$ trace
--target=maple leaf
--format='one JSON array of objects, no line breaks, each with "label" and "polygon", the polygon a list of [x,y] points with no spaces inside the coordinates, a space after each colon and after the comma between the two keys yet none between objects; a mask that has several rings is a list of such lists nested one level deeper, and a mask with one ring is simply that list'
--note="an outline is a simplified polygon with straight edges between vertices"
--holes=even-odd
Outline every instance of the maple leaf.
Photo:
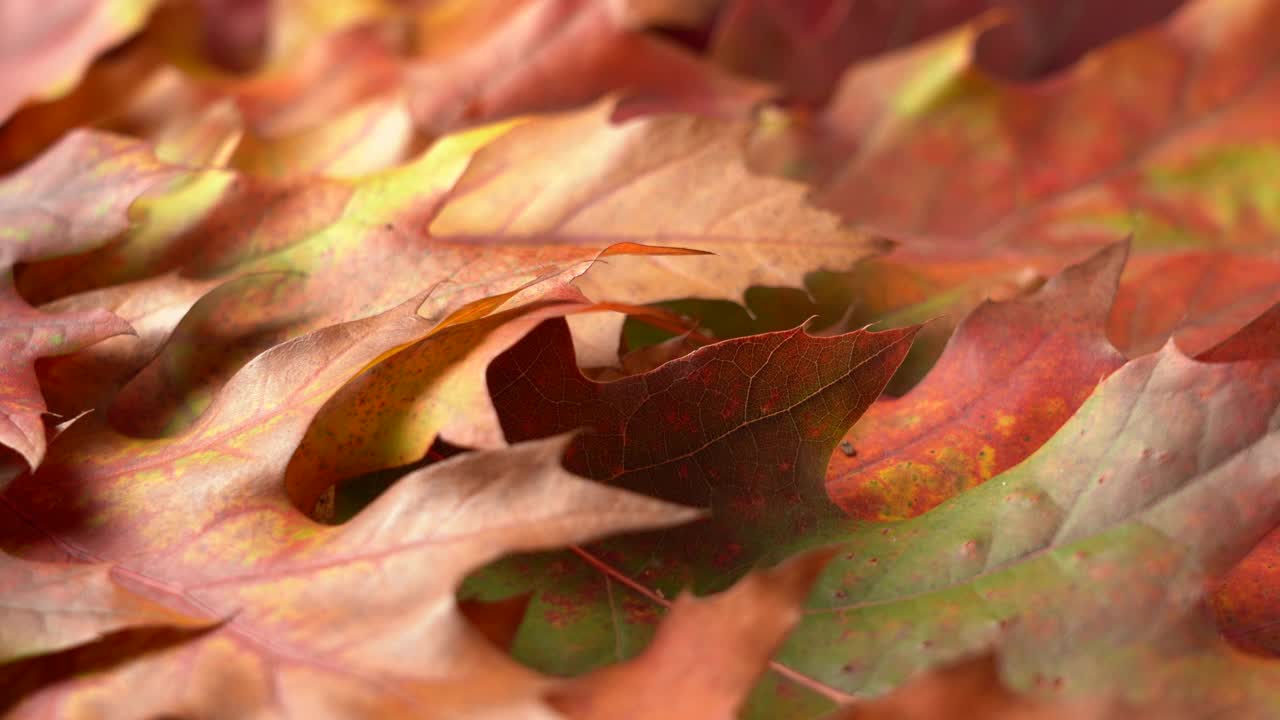
[{"label": "maple leaf", "polygon": [[1274,46],[1260,29],[1275,25],[1277,7],[1270,3],[1190,2],[1163,24],[1112,42],[1049,83],[1014,85],[983,73],[974,63],[975,41],[985,25],[979,21],[894,55],[849,69],[834,99],[814,121],[812,129],[780,134],[813,151],[781,151],[781,163],[817,184],[817,199],[862,227],[896,235],[910,235],[946,246],[1063,248],[1109,241],[1131,233],[1140,247],[1207,245],[1256,248],[1275,236],[1275,223],[1263,178],[1273,153],[1268,129],[1275,113]]},{"label": "maple leaf", "polygon": [[73,87],[94,56],[131,34],[144,22],[156,0],[111,0],[105,3],[82,0],[57,0],[52,3],[5,2],[0,11],[0,63],[11,68],[22,67],[22,72],[6,72],[0,87],[0,123],[8,118],[21,104],[30,99],[56,97]]},{"label": "maple leaf", "polygon": [[13,448],[32,469],[40,463],[46,450],[42,414],[46,411],[32,364],[38,358],[69,353],[103,339],[132,331],[128,324],[101,308],[61,313],[44,313],[29,306],[14,286],[12,267],[18,263],[83,252],[105,243],[128,225],[127,209],[144,191],[175,176],[174,172],[157,161],[144,144],[123,138],[80,133],[69,136],[39,161],[0,182],[0,348],[4,349],[0,369],[0,449]]},{"label": "maple leaf", "polygon": [[960,325],[937,364],[921,384],[899,400],[877,402],[848,433],[827,469],[827,487],[833,499],[854,517],[890,520],[919,514],[1017,464],[1042,445],[1072,415],[1101,379],[1124,363],[1124,358],[1106,339],[1106,319],[1128,250],[1117,245],[1062,273],[1034,293],[1004,302],[979,305]]}]

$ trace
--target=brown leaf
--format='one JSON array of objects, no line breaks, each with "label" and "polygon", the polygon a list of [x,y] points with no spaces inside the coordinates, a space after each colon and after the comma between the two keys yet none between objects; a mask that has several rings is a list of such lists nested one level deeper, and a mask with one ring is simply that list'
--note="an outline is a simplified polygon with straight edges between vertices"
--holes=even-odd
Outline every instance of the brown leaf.
[{"label": "brown leaf", "polygon": [[417,461],[425,455],[438,436],[459,446],[497,448],[506,445],[485,387],[485,370],[489,362],[544,319],[592,309],[587,299],[571,288],[553,286],[532,301],[468,322],[458,322],[436,329],[426,337],[403,348],[351,379],[320,408],[288,465],[285,482],[296,506],[310,509],[323,491],[339,480]]},{"label": "brown leaf", "polygon": [[104,243],[128,226],[127,210],[143,192],[177,175],[177,170],[159,163],[146,145],[119,137],[83,132],[69,136],[38,161],[0,182],[0,440],[0,454],[11,447],[33,468],[41,463],[46,445],[41,417],[45,410],[33,365],[37,358],[65,354],[109,337],[132,332],[127,322],[101,308],[52,314],[33,309],[14,288],[13,264],[84,252]]},{"label": "brown leaf", "polygon": [[38,359],[36,370],[50,412],[67,418],[87,410],[106,408],[118,389],[158,353],[173,331],[196,302],[219,283],[215,281],[177,277],[167,274],[133,283],[111,286],[67,297],[41,306],[40,311],[48,313],[90,312],[105,309],[130,325],[134,334],[112,336],[66,355]]},{"label": "brown leaf", "polygon": [[[618,128],[607,123],[607,103],[578,113],[450,136],[409,164],[355,180],[312,180],[280,184],[216,172],[201,177],[211,194],[198,222],[150,238],[144,229],[120,243],[86,257],[39,264],[24,271],[23,288],[47,294],[74,292],[174,270],[208,279],[276,272],[274,284],[249,294],[241,288],[215,291],[195,304],[158,358],[126,386],[113,405],[112,420],[130,433],[152,435],[171,432],[189,423],[239,365],[272,345],[316,328],[382,310],[424,284],[444,282],[431,302],[460,302],[501,293],[548,274],[563,273],[565,281],[581,274],[602,251],[609,256],[576,283],[595,298],[634,303],[693,293],[735,297],[751,283],[795,284],[817,264],[840,269],[879,249],[882,243],[844,229],[833,215],[807,207],[799,184],[749,174],[738,146],[743,126],[682,116],[640,120]],[[151,204],[158,217],[191,201],[177,194]],[[687,240],[685,247],[719,254],[699,259],[686,250],[645,247],[637,243],[667,244]],[[566,173],[564,153],[575,153],[582,162]],[[527,213],[507,219],[512,202],[523,204]],[[652,213],[654,204],[666,205],[668,212]]]},{"label": "brown leaf", "polygon": [[187,626],[204,624],[199,620],[174,611],[127,590],[114,578],[109,564],[71,564],[24,561],[0,551],[0,665],[28,656],[47,653],[79,645],[111,632],[131,627],[148,626]]},{"label": "brown leaf", "polygon": [[[265,352],[236,376],[205,416],[182,437],[154,440],[130,439],[111,432],[94,414],[83,417],[55,441],[50,461],[37,473],[16,480],[5,496],[7,513],[19,508],[24,521],[4,523],[0,543],[26,559],[113,561],[130,588],[164,605],[222,625],[185,644],[130,660],[89,678],[71,678],[28,697],[15,714],[48,712],[63,717],[185,713],[216,717],[267,712],[306,717],[322,707],[383,716],[450,717],[479,708],[537,708],[542,680],[510,661],[469,628],[453,606],[454,587],[469,570],[506,552],[536,550],[591,539],[608,532],[686,521],[695,512],[605,488],[571,476],[559,466],[567,437],[455,458],[412,474],[346,526],[327,528],[311,523],[289,501],[281,479],[285,463],[319,405],[358,370],[428,331],[431,325],[415,315],[420,298],[374,318],[328,328]],[[127,708],[115,702],[125,692],[131,700]]]},{"label": "brown leaf", "polygon": [[[385,310],[424,285],[441,284],[422,312],[439,318],[441,308],[511,291],[540,278],[561,274],[570,280],[601,255],[692,253],[686,250],[649,247],[604,235],[583,243],[551,237],[532,243],[523,238],[456,238],[431,236],[424,228],[473,152],[506,129],[498,126],[444,139],[412,163],[356,180],[306,180],[281,184],[219,171],[200,172],[183,190],[147,202],[154,223],[97,252],[29,266],[23,274],[22,287],[53,296],[179,271],[153,292],[181,293],[184,276],[208,280],[259,277],[218,288],[198,300],[173,331],[164,350],[119,393],[110,414],[117,426],[135,434],[156,435],[181,429],[202,412],[209,399],[240,365],[269,347],[318,328]],[[176,227],[164,223],[170,213],[190,212],[191,203],[199,206],[194,218]]]},{"label": "brown leaf", "polygon": [[550,692],[551,703],[570,718],[626,719],[665,718],[711,719],[736,717],[748,691],[766,668],[767,660],[801,616],[800,606],[832,553],[824,549],[796,557],[783,565],[749,575],[721,594],[698,599],[685,593],[676,598],[652,643],[639,657],[622,664],[607,667]]},{"label": "brown leaf", "polygon": [[742,124],[681,115],[645,118],[614,126],[608,121],[609,103],[578,112],[524,123],[478,152],[429,228],[433,235],[459,243],[497,236],[509,241],[579,243],[606,238],[698,249],[715,254],[708,257],[621,259],[595,269],[576,284],[594,299],[639,303],[686,296],[739,298],[750,285],[802,286],[804,274],[821,268],[843,270],[887,247],[885,240],[846,229],[835,215],[807,206],[799,183],[753,175],[743,161],[740,145],[747,129]]}]

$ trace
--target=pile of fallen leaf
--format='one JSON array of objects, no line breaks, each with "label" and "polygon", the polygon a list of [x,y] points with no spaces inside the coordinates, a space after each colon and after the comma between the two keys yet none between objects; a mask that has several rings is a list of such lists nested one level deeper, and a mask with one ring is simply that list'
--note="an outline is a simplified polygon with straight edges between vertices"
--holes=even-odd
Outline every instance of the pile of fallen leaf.
[{"label": "pile of fallen leaf", "polygon": [[0,0],[0,715],[16,718],[965,718],[1280,718],[1280,2],[1239,0]]}]

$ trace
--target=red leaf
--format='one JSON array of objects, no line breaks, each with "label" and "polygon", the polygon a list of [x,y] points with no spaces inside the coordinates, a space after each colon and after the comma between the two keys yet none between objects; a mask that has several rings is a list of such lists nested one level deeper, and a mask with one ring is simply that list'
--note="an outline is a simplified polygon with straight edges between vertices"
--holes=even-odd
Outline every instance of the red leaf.
[{"label": "red leaf", "polygon": [[1125,362],[1123,356],[1106,340],[1105,323],[1128,249],[1116,245],[1063,272],[1033,294],[998,303],[984,302],[961,323],[937,364],[927,377],[902,399],[878,401],[850,431],[827,469],[827,486],[832,498],[853,516],[866,519],[891,519],[915,516],[1021,462],[1053,435],[1074,413],[1102,379]]}]

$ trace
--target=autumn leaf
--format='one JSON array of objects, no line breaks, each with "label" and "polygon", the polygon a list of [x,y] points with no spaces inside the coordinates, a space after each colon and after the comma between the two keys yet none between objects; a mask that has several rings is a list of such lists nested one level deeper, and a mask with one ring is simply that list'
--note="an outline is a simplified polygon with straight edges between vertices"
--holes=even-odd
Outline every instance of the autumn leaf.
[{"label": "autumn leaf", "polygon": [[[424,285],[449,281],[434,294],[425,314],[439,313],[442,302],[462,303],[518,288],[550,273],[580,274],[600,254],[688,252],[601,241],[597,244],[511,243],[505,264],[473,262],[489,246],[425,235],[420,214],[431,214],[473,150],[505,129],[498,128],[461,135],[439,144],[412,163],[356,181],[312,180],[282,187],[218,171],[206,172],[178,193],[147,199],[148,222],[130,236],[93,254],[27,267],[23,283],[50,293],[81,291],[179,271],[148,292],[184,295],[189,287],[183,276],[221,280],[270,275],[275,280],[257,282],[252,293],[239,284],[201,297],[172,329],[163,351],[116,396],[111,416],[131,433],[152,434],[180,429],[203,411],[213,393],[245,361],[273,345],[321,327],[383,310]],[[194,202],[202,202],[200,222],[173,229],[166,224],[169,215]],[[189,196],[191,192],[206,193],[203,202]]]},{"label": "autumn leaf", "polygon": [[949,260],[944,262],[903,248],[861,262],[834,284],[844,289],[836,294],[845,305],[843,327],[850,328],[866,325],[886,327],[923,324],[907,358],[885,391],[898,397],[917,384],[935,364],[956,327],[975,307],[988,300],[1008,300],[1036,289],[1060,267],[1055,263],[1016,257],[985,258],[972,261]]},{"label": "autumn leaf", "polygon": [[0,364],[0,451],[9,448],[17,452],[32,469],[41,463],[46,445],[42,418],[45,408],[32,363],[38,358],[66,354],[109,337],[132,331],[129,325],[101,307],[61,313],[48,313],[32,308],[15,289],[12,270],[14,264],[84,252],[101,245],[128,226],[128,207],[147,189],[174,177],[176,173],[157,161],[143,144],[123,138],[81,133],[69,136],[39,161],[0,183],[0,268],[4,272],[0,279],[0,343],[4,357]]},{"label": "autumn leaf", "polygon": [[[577,0],[483,0],[479,2],[444,2],[424,10],[418,22],[420,36],[428,39],[420,49],[422,60],[409,68],[406,83],[415,117],[425,128],[438,132],[456,127],[525,113],[561,110],[591,102],[612,92],[626,97],[621,110],[623,117],[658,111],[694,110],[713,115],[739,115],[768,95],[768,88],[729,74],[661,38],[636,31],[639,26],[672,21],[672,12],[658,4],[625,0],[596,2]],[[701,12],[690,13],[690,7],[706,2],[665,4],[687,17],[675,16],[676,21],[697,20]],[[438,36],[448,40],[431,43]]]},{"label": "autumn leaf", "polygon": [[[572,345],[564,321],[546,321],[489,366],[488,383],[506,438],[514,442],[584,425],[591,430],[572,445],[566,460],[568,468],[616,486],[711,510],[709,518],[675,534],[637,536],[560,555],[514,560],[483,571],[468,585],[468,595],[489,599],[537,589],[514,648],[517,656],[550,673],[581,672],[618,656],[632,656],[649,641],[661,607],[651,604],[664,590],[671,596],[687,587],[699,592],[720,589],[790,537],[843,520],[826,499],[820,476],[839,436],[873,401],[907,351],[914,327],[871,334],[865,330],[832,337],[813,337],[800,329],[731,340],[707,346],[649,372],[606,383],[588,381],[575,366]],[[647,597],[632,594],[635,588],[646,588]]]},{"label": "autumn leaf", "polygon": [[1280,257],[1276,251],[1277,4],[1268,0],[902,0],[109,0],[0,3],[0,508],[0,716],[18,718],[599,718],[1162,717],[1268,719],[1280,713],[1276,555],[1280,552]]},{"label": "autumn leaf", "polygon": [[1200,360],[1208,362],[1241,362],[1277,359],[1280,355],[1280,302],[1261,314],[1233,335],[1197,356]]},{"label": "autumn leaf", "polygon": [[733,717],[756,678],[765,670],[767,659],[781,638],[800,618],[800,606],[821,569],[830,557],[830,552],[819,550],[799,557],[782,566],[750,575],[722,594],[703,599],[684,595],[677,597],[652,644],[639,658],[606,668],[549,693],[554,707],[574,718]]},{"label": "autumn leaf", "polygon": [[1192,252],[1139,257],[1132,264],[1118,293],[1108,325],[1110,339],[1130,357],[1156,351],[1171,336],[1188,355],[1196,355],[1225,340],[1280,299],[1280,258],[1264,256],[1243,256],[1220,252]]},{"label": "autumn leaf", "polygon": [[[524,702],[536,697],[534,677],[467,633],[451,606],[453,586],[469,569],[503,553],[590,539],[605,532],[688,520],[692,512],[647,499],[625,495],[575,479],[559,467],[565,439],[470,455],[422,471],[420,482],[404,482],[351,524],[327,530],[304,517],[290,502],[280,478],[291,453],[321,403],[359,369],[426,333],[432,325],[416,315],[419,297],[381,315],[325,329],[268,351],[236,375],[207,414],[184,435],[170,439],[131,439],[112,432],[98,416],[87,415],[57,438],[50,461],[37,473],[19,478],[5,495],[4,547],[27,559],[112,563],[131,588],[172,608],[222,625],[191,643],[124,665],[93,681],[64,683],[32,696],[30,708],[67,715],[71,706],[92,707],[94,695],[150,677],[150,695],[131,694],[133,711],[146,706],[159,715],[178,707],[182,684],[154,680],[195,666],[200,682],[244,682],[236,693],[198,698],[204,713],[245,712],[277,702],[266,687],[283,687],[305,707],[319,701],[321,687],[327,702],[407,713],[428,698],[443,716],[450,704]],[[360,629],[344,620],[350,641],[314,629],[335,629],[325,618],[295,614],[290,607],[326,606],[329,619],[349,616],[339,608],[369,599],[370,582],[382,582],[380,607],[401,606],[391,617],[418,612],[424,621],[421,639],[411,639],[397,622],[385,623],[381,612],[365,613],[372,625]],[[456,678],[471,673],[479,681],[470,699],[441,691],[443,670],[429,670],[434,661]],[[416,677],[378,678],[408,651],[417,652],[423,667]],[[404,570],[422,568],[425,585],[403,583]],[[199,514],[192,513],[185,498],[202,498]],[[242,547],[246,552],[226,556],[225,547]],[[442,572],[446,557],[455,575]]]},{"label": "autumn leaf", "polygon": [[72,87],[95,56],[129,35],[139,27],[155,4],[155,0],[110,0],[106,2],[87,2],[83,0],[58,0],[52,4],[8,2],[1,8],[0,63],[12,68],[22,66],[22,72],[7,72],[0,86],[0,121],[7,119],[19,105],[31,99],[57,97]]},{"label": "autumn leaf", "polygon": [[717,26],[712,53],[718,61],[741,72],[777,82],[789,98],[805,101],[825,101],[838,82],[840,74],[850,65],[917,42],[969,20],[986,11],[995,10],[1002,21],[985,32],[976,51],[976,59],[984,69],[1015,79],[1038,77],[1070,65],[1089,50],[1163,17],[1181,4],[1181,0],[1144,0],[1118,5],[1100,2],[1057,3],[1050,0],[923,0],[858,2],[751,0],[731,0],[724,11],[725,19]]},{"label": "autumn leaf", "polygon": [[[768,562],[808,543],[844,542],[848,550],[832,563],[813,598],[810,612],[778,659],[787,673],[770,677],[756,693],[756,711],[807,717],[825,699],[848,699],[851,693],[890,689],[905,674],[983,642],[1013,642],[1023,682],[1035,672],[1051,680],[1072,667],[1143,661],[1150,674],[1133,682],[1158,696],[1175,696],[1180,685],[1205,708],[1270,681],[1265,666],[1244,670],[1219,641],[1187,649],[1189,664],[1201,657],[1213,673],[1193,682],[1177,674],[1184,663],[1165,663],[1145,654],[1171,651],[1130,641],[1124,629],[1160,626],[1204,637],[1204,625],[1175,625],[1213,573],[1225,572],[1275,521],[1275,511],[1257,495],[1274,480],[1275,457],[1267,424],[1277,401],[1274,362],[1209,364],[1188,359],[1173,346],[1129,363],[1099,387],[1071,420],[1024,463],[908,523],[864,525],[821,516],[816,477],[771,500],[759,448],[790,455],[789,447],[761,431],[727,457],[747,461],[746,472],[715,478],[724,465],[671,445],[680,435],[640,439],[656,425],[642,419],[666,405],[704,419],[715,418],[707,389],[694,393],[674,382],[706,355],[735,341],[708,347],[647,374],[600,386],[572,376],[567,347],[535,333],[490,367],[490,384],[509,439],[525,437],[542,427],[579,422],[597,430],[569,460],[593,476],[689,503],[712,503],[712,520],[683,529],[582,550],[576,559],[551,557],[513,561],[481,574],[470,588],[481,596],[533,586],[540,588],[514,646],[520,657],[557,672],[586,669],[602,661],[599,639],[572,656],[547,654],[565,632],[581,641],[612,626],[632,649],[646,642],[645,623],[655,623],[654,598],[686,586],[707,587],[742,563]],[[1114,250],[1071,275],[1100,284],[1091,324],[1100,344],[1107,297],[1120,268]],[[1131,692],[1082,669],[1072,689],[1104,694]],[[772,542],[753,542],[761,522],[788,529]],[[1147,507],[1160,520],[1163,535],[1145,535]],[[1065,633],[1082,654],[1043,644]],[[1250,512],[1223,534],[1220,513],[1237,513]],[[624,622],[602,620],[600,607],[625,609]],[[878,659],[907,643],[913,649],[894,664]],[[1195,539],[1169,547],[1160,540],[1166,535]],[[681,477],[684,456],[697,462]],[[765,512],[763,520],[748,513],[753,505]],[[1266,703],[1260,689],[1247,702]],[[1164,595],[1170,582],[1183,594]],[[1150,586],[1156,600],[1136,592]]]},{"label": "autumn leaf", "polygon": [[24,561],[0,552],[0,587],[4,587],[4,598],[0,603],[0,664],[21,658],[77,646],[114,631],[130,627],[199,625],[199,620],[183,615],[128,591],[113,578],[111,566],[104,564],[73,564]]},{"label": "autumn leaf", "polygon": [[146,94],[148,83],[139,83],[139,78],[151,76],[159,62],[154,54],[129,42],[125,47],[106,55],[89,67],[78,84],[66,94],[54,100],[24,105],[0,125],[0,172],[9,173],[23,166],[48,149],[66,134],[86,125],[100,125],[97,129],[123,131],[121,127],[112,128],[106,119],[118,108],[127,107],[139,97]]},{"label": "autumn leaf", "polygon": [[511,308],[495,302],[496,311],[468,322],[454,322],[373,365],[338,390],[317,413],[290,462],[284,478],[296,506],[311,509],[319,498],[316,493],[341,480],[412,463],[424,458],[437,439],[467,448],[498,448],[505,444],[497,415],[485,387],[485,371],[490,362],[546,318],[562,318],[577,313],[606,311],[569,286],[551,284],[543,293]]},{"label": "autumn leaf", "polygon": [[1099,381],[1123,363],[1123,357],[1106,339],[1105,322],[1127,252],[1126,246],[1115,246],[1062,273],[1034,293],[1005,302],[980,305],[959,326],[935,367],[920,385],[898,400],[877,402],[843,439],[827,470],[827,488],[833,500],[855,518],[890,519],[915,516],[1013,466],[1035,451],[1069,419]]},{"label": "autumn leaf", "polygon": [[[37,297],[83,291],[173,271],[205,279],[267,273],[281,274],[276,286],[260,293],[214,292],[193,305],[162,352],[117,397],[111,415],[119,427],[140,435],[173,432],[192,420],[236,367],[274,344],[330,324],[380,311],[423,284],[446,281],[432,302],[464,301],[505,292],[546,274],[565,273],[568,280],[593,267],[577,284],[593,298],[633,303],[660,298],[659,292],[737,297],[752,281],[796,282],[814,262],[840,269],[880,249],[883,243],[845,231],[833,215],[805,206],[802,187],[792,182],[750,175],[735,148],[743,128],[731,124],[674,117],[647,119],[619,128],[607,124],[608,104],[570,115],[476,130],[447,138],[408,164],[354,180],[316,179],[280,184],[222,171],[208,171],[182,192],[147,200],[150,222],[122,241],[89,256],[31,266],[24,273],[22,286]],[[528,152],[534,147],[600,154],[605,163],[583,164],[576,173],[565,173],[555,156]],[[528,203],[529,214],[499,222],[491,207],[495,201]],[[194,205],[199,219],[174,228],[165,219]],[[648,209],[653,202],[668,202],[676,212],[656,219]],[[718,253],[704,260],[690,256],[689,250]],[[702,177],[719,179],[691,193]],[[664,177],[688,177],[684,184],[664,182]],[[662,154],[651,140],[667,137]],[[613,260],[589,266],[603,252]],[[196,354],[193,348],[211,344],[214,349]],[[680,256],[681,262],[663,262],[667,254]]]},{"label": "autumn leaf", "polygon": [[[412,313],[418,299],[380,317],[330,329],[265,354],[239,374],[219,404],[187,436],[173,440],[130,440],[87,417],[58,439],[54,459],[37,474],[20,480],[6,496],[6,506],[25,529],[6,533],[5,544],[29,556],[114,559],[119,575],[168,603],[222,622],[217,630],[171,648],[122,660],[119,666],[91,678],[58,683],[37,692],[16,713],[56,712],[68,716],[146,675],[153,692],[132,696],[131,707],[166,713],[181,703],[180,683],[155,683],[154,678],[182,672],[194,684],[240,681],[239,691],[199,698],[202,713],[248,712],[280,702],[262,683],[272,684],[304,709],[321,700],[386,713],[420,714],[428,706],[439,716],[488,708],[536,708],[550,684],[507,660],[462,625],[461,616],[439,613],[463,572],[503,552],[591,539],[599,533],[689,520],[696,513],[573,478],[559,466],[566,438],[465,455],[409,476],[350,524],[326,530],[299,514],[274,476],[289,451],[287,427],[302,428],[331,383],[389,344],[398,343],[426,324]],[[720,612],[726,601],[756,607],[777,630],[750,636],[732,656],[742,669],[740,678],[706,694],[704,702],[736,703],[781,635],[798,617],[796,607],[828,553],[776,574],[786,593],[761,579],[720,599],[700,601],[706,612],[735,620],[719,633],[741,630],[740,615]],[[401,603],[400,620],[415,607],[426,622],[421,641],[407,637],[397,622],[382,623],[374,612],[370,628],[349,627],[351,643],[332,637],[318,646],[302,647],[314,622],[286,611],[295,604],[319,603],[340,616],[342,603],[365,603],[370,586],[357,591],[351,578],[383,583],[380,606]],[[147,479],[156,474],[185,475],[195,493],[216,486],[231,504],[206,506],[201,518],[191,518],[171,494],[181,488]],[[563,695],[577,702],[652,679],[644,667],[575,685]],[[413,649],[423,666],[418,676],[379,680],[374,672]],[[95,447],[96,474],[72,476],[66,470],[83,465],[57,452],[83,443]],[[215,550],[225,543],[267,543],[238,561],[219,560]],[[61,531],[74,516],[88,512],[101,519],[87,535]],[[164,507],[174,508],[189,534],[154,533],[166,521]],[[414,587],[393,566],[423,569],[425,584]],[[68,487],[79,487],[75,507],[42,499],[59,497]],[[147,463],[112,467],[140,445]],[[329,366],[318,366],[315,346],[326,348]],[[685,644],[685,632],[676,632],[671,652]],[[235,461],[256,452],[257,462],[247,467]],[[254,445],[270,425],[272,442]],[[285,383],[261,396],[262,383]],[[459,573],[450,580],[441,561]]]},{"label": "autumn leaf", "polygon": [[183,319],[200,299],[220,285],[220,281],[195,278],[182,278],[167,274],[136,282],[110,286],[66,297],[40,306],[41,312],[61,314],[106,309],[133,328],[133,334],[113,336],[68,354],[38,359],[34,366],[50,412],[61,417],[72,417],[88,409],[108,407],[118,391],[143,367],[156,356]]},{"label": "autumn leaf", "polygon": [[[805,273],[803,287],[753,285],[744,292],[742,303],[691,298],[658,302],[655,306],[688,317],[706,336],[723,339],[789,329],[807,321],[815,334],[835,334],[870,325],[886,327],[922,324],[906,358],[886,389],[887,394],[898,397],[917,384],[933,366],[958,323],[983,300],[1005,300],[1033,290],[1043,284],[1045,275],[1067,264],[1058,258],[1006,257],[965,261],[951,259],[944,261],[916,254],[907,248],[895,248],[890,252],[861,259],[848,270]],[[641,321],[629,321],[624,328],[624,341],[637,352],[669,336]]]},{"label": "autumn leaf", "polygon": [[[334,706],[389,717],[450,717],[489,710],[536,714],[544,681],[507,659],[467,625],[452,605],[452,584],[471,567],[507,550],[529,550],[619,530],[688,520],[693,512],[593,485],[564,473],[558,463],[563,439],[466,455],[408,478],[351,524],[327,531],[315,526],[291,507],[281,493],[259,493],[239,509],[223,508],[223,517],[197,531],[168,564],[155,557],[143,568],[130,568],[137,581],[147,580],[169,600],[224,620],[219,629],[186,644],[122,664],[98,676],[56,684],[32,695],[15,716],[50,712],[67,717],[109,712],[110,695],[147,678],[148,693],[130,693],[131,710],[163,715],[184,707],[203,715],[267,712],[302,716]],[[236,536],[253,543],[253,526],[262,523],[260,540],[292,538],[283,546],[268,545],[246,565],[216,561],[208,553]],[[228,684],[228,692],[187,696],[184,687]],[[310,605],[324,608],[326,618],[296,614],[289,608]],[[74,543],[85,553],[109,551],[79,538]],[[377,612],[352,612],[357,607],[368,609],[369,592],[377,593]],[[412,634],[398,621],[417,616],[419,629]],[[411,657],[416,670],[405,674],[402,663]],[[419,582],[405,582],[415,568],[421,573]]]},{"label": "autumn leaf", "polygon": [[1276,231],[1262,174],[1272,154],[1269,129],[1275,110],[1275,85],[1269,70],[1275,60],[1265,28],[1274,27],[1276,6],[1266,2],[1224,3],[1191,1],[1163,24],[1116,40],[1050,82],[1020,86],[992,77],[974,65],[975,41],[985,26],[979,21],[885,58],[852,67],[842,79],[837,94],[808,130],[800,126],[791,139],[810,150],[784,151],[771,164],[782,165],[817,184],[817,199],[860,227],[891,234],[912,236],[955,249],[1008,247],[1062,249],[1114,240],[1132,233],[1139,248],[1210,246],[1255,249],[1267,244]]},{"label": "autumn leaf", "polygon": [[1015,468],[911,521],[856,528],[812,595],[809,613],[778,660],[849,692],[887,689],[932,663],[994,643],[1001,647],[1006,675],[1017,686],[1167,700],[1199,716],[1223,711],[1241,717],[1266,716],[1272,706],[1276,667],[1231,651],[1196,606],[1204,600],[1205,584],[1225,572],[1275,525],[1280,510],[1270,498],[1279,467],[1273,418],[1279,397],[1274,360],[1214,363],[1192,360],[1172,346],[1130,362],[1106,380],[1051,440]]},{"label": "autumn leaf", "polygon": [[656,116],[613,126],[608,121],[609,103],[575,113],[523,123],[478,152],[429,228],[434,236],[472,242],[494,236],[527,242],[598,243],[600,238],[691,248],[715,253],[715,257],[669,259],[655,256],[621,265],[619,272],[590,274],[577,284],[592,298],[637,303],[689,296],[738,299],[750,285],[801,285],[805,273],[819,269],[842,270],[887,248],[886,240],[851,231],[834,215],[805,205],[800,184],[752,174],[743,161],[739,147],[747,132],[743,124],[679,115]]},{"label": "autumn leaf", "polygon": [[1181,714],[1171,709],[1137,712],[1131,708],[1105,700],[1048,702],[1019,695],[1009,690],[1001,679],[997,659],[991,655],[981,655],[939,668],[923,674],[883,698],[854,704],[832,716],[831,720],[938,720],[979,717],[988,720],[1117,720],[1123,718],[1178,718]]}]

